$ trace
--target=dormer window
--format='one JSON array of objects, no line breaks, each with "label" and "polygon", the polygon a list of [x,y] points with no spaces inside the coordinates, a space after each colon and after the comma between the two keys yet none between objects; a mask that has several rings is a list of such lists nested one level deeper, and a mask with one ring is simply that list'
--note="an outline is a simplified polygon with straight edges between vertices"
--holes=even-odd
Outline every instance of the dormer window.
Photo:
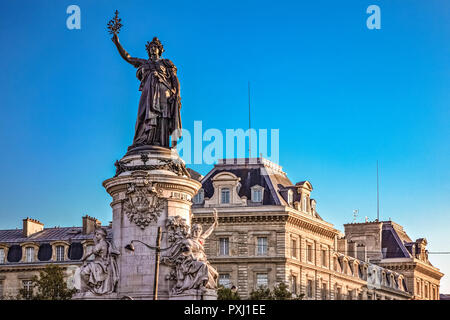
[{"label": "dormer window", "polygon": [[64,246],[60,245],[58,246],[56,246],[56,261],[64,261],[64,256],[65,250]]},{"label": "dormer window", "polygon": [[222,188],[221,191],[221,202],[222,204],[226,204],[230,203],[230,189],[228,188]]},{"label": "dormer window", "polygon": [[196,195],[194,196],[193,201],[194,204],[202,204],[204,200],[204,189],[200,189]]},{"label": "dormer window", "polygon": [[25,249],[26,257],[26,262],[34,262],[34,247],[28,247]]},{"label": "dormer window", "polygon": [[264,188],[258,185],[254,185],[256,186],[251,187],[251,200],[252,202],[261,203],[263,200],[263,194]]},{"label": "dormer window", "polygon": [[293,204],[293,192],[292,190],[288,190],[288,203],[291,207]]},{"label": "dormer window", "polygon": [[5,250],[4,248],[0,248],[0,264],[6,263],[5,262]]},{"label": "dormer window", "polygon": [[308,212],[308,207],[307,205],[308,199],[306,195],[304,195],[303,198],[303,202],[302,206],[303,212]]}]

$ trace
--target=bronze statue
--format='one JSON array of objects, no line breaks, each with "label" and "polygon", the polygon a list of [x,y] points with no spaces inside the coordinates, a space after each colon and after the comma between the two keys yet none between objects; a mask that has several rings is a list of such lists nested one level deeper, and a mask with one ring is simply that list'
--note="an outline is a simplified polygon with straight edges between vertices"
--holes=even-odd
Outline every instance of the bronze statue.
[{"label": "bronze statue", "polygon": [[170,136],[172,140],[172,147],[176,146],[177,141],[181,136],[181,122],[180,111],[181,107],[180,86],[177,76],[177,70],[174,64],[170,60],[160,58],[165,49],[156,36],[151,42],[147,42],[146,47],[149,59],[143,59],[131,57],[127,51],[123,48],[119,41],[118,35],[121,25],[117,10],[115,18],[108,23],[109,32],[113,35],[112,40],[116,46],[122,58],[137,69],[136,76],[140,81],[140,85],[139,90],[142,91],[140,99],[133,143],[128,149],[130,150],[142,146],[158,146],[170,148]]}]

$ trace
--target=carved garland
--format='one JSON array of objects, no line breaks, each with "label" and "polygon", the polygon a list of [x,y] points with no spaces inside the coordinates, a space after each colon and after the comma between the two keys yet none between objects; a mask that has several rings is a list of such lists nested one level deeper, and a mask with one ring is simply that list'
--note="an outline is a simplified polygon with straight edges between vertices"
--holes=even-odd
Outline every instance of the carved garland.
[{"label": "carved garland", "polygon": [[141,154],[141,158],[145,164],[141,165],[127,166],[124,162],[119,160],[115,162],[116,170],[115,178],[122,173],[128,171],[145,170],[143,171],[158,170],[167,170],[172,172],[180,176],[184,176],[191,177],[185,166],[182,162],[175,161],[167,159],[160,159],[162,164],[151,165],[147,165],[145,159],[149,160],[147,154]]},{"label": "carved garland", "polygon": [[137,186],[133,182],[128,185],[127,197],[124,201],[123,206],[123,211],[128,217],[131,223],[133,222],[142,229],[145,229],[151,222],[156,222],[162,211],[165,205],[166,201],[162,194],[162,190],[158,185],[148,184],[141,187]]}]

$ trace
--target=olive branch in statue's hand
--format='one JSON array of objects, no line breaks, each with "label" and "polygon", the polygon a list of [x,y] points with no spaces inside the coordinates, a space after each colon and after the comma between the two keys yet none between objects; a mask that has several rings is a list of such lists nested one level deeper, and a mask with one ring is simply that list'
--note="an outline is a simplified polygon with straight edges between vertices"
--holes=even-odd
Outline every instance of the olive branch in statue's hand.
[{"label": "olive branch in statue's hand", "polygon": [[121,24],[121,20],[118,16],[119,12],[116,9],[114,18],[109,21],[107,25],[108,30],[109,34],[113,34],[115,37],[120,32],[120,28],[124,25]]}]

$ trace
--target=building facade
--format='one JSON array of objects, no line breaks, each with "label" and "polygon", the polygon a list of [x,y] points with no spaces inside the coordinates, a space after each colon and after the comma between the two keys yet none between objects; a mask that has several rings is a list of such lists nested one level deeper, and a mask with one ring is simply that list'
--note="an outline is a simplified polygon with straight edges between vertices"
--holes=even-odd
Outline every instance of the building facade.
[{"label": "building facade", "polygon": [[[85,215],[82,219],[82,227],[66,227],[44,228],[44,224],[36,220],[28,218],[23,219],[23,229],[4,230],[0,230],[0,299],[13,299],[17,298],[20,289],[32,290],[31,284],[33,276],[38,276],[40,271],[44,269],[47,264],[56,264],[62,267],[66,277],[68,286],[73,288],[72,279],[76,268],[82,264],[81,259],[86,252],[90,252],[94,246],[93,237],[93,233],[96,225],[100,224],[99,220]],[[110,227],[106,227],[109,239],[112,236]]]},{"label": "building facade", "polygon": [[[219,211],[219,225],[215,231],[207,240],[206,246],[208,258],[219,272],[219,283],[225,286],[236,286],[241,297],[248,298],[252,292],[261,286],[273,287],[283,281],[293,293],[306,299],[356,299],[367,300],[390,299],[410,299],[415,297],[410,288],[409,275],[404,269],[386,261],[377,261],[367,254],[373,249],[369,243],[351,241],[331,224],[322,219],[316,209],[316,202],[311,196],[313,188],[310,182],[304,180],[293,185],[280,166],[261,158],[254,159],[230,159],[222,160],[201,180],[202,188],[193,200],[193,222],[204,224],[212,223],[212,207]],[[405,262],[398,262],[404,267]]]},{"label": "building facade", "polygon": [[[439,282],[443,274],[428,261],[425,239],[411,240],[399,225],[392,222],[373,222],[345,225],[345,234],[323,219],[316,210],[316,202],[312,197],[313,186],[309,181],[301,181],[293,185],[281,167],[263,158],[250,159],[233,159],[221,160],[204,178],[191,170],[191,175],[201,181],[202,187],[192,201],[192,222],[207,226],[213,222],[213,207],[219,212],[219,225],[206,241],[205,246],[208,259],[219,272],[219,284],[226,286],[236,285],[241,298],[250,298],[251,292],[262,286],[272,288],[283,281],[297,297],[313,300],[343,299],[370,300],[439,299]],[[31,289],[31,279],[49,263],[60,265],[66,274],[70,288],[75,269],[82,264],[81,258],[93,248],[93,231],[100,222],[94,218],[84,215],[81,227],[65,227],[45,228],[41,222],[29,218],[23,219],[23,229],[0,230],[0,299],[16,298],[20,288]],[[112,228],[107,226],[108,239],[113,239]]]},{"label": "building facade", "polygon": [[375,221],[373,222],[348,224],[345,225],[345,238],[357,245],[362,244],[367,248],[369,260],[378,265],[400,273],[404,275],[407,287],[413,299],[428,300],[439,300],[440,280],[444,274],[434,267],[428,259],[427,240],[422,237],[414,241],[408,236],[403,227],[392,221]]}]

